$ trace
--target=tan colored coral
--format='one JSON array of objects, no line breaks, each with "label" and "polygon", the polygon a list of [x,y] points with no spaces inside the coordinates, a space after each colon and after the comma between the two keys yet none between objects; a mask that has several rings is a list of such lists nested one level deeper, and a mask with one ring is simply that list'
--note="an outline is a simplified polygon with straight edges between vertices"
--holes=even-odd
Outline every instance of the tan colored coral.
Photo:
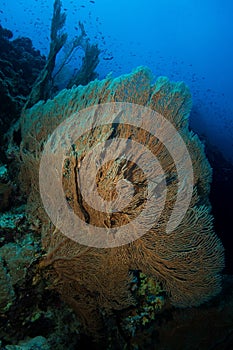
[{"label": "tan colored coral", "polygon": [[[87,85],[60,92],[52,101],[40,102],[29,110],[24,111],[21,120],[22,143],[20,147],[21,165],[21,183],[28,195],[27,209],[32,223],[40,221],[43,247],[46,253],[40,264],[50,280],[51,286],[60,292],[61,296],[75,308],[86,327],[94,329],[101,327],[103,315],[126,308],[135,302],[129,288],[131,277],[130,271],[138,269],[160,282],[168,294],[173,305],[181,307],[199,305],[218,293],[221,288],[221,271],[224,265],[222,244],[214,232],[208,199],[211,176],[211,169],[205,156],[203,147],[198,138],[188,128],[188,117],[191,106],[191,98],[188,88],[182,83],[170,83],[167,78],[160,78],[151,86],[151,74],[148,69],[141,67],[132,73],[115,79],[109,77],[102,81],[94,81]],[[167,191],[166,204],[158,222],[144,236],[129,244],[115,248],[101,249],[84,246],[67,238],[53,226],[43,209],[39,192],[38,169],[43,145],[47,138],[60,123],[75,112],[96,104],[119,101],[135,103],[152,108],[166,117],[179,131],[186,143],[192,159],[194,174],[194,189],[190,206],[180,225],[170,234],[166,233],[166,225],[174,205],[177,188],[176,168],[171,157],[163,144],[144,131],[118,126],[114,131],[114,137],[130,137],[139,141],[150,149],[160,162],[167,175]],[[108,139],[113,132],[113,126],[109,125],[95,130],[92,134],[87,134],[75,143],[76,154],[71,152],[63,172],[63,187],[70,206],[82,219],[101,226],[116,227],[126,223],[138,215],[145,201],[147,186],[144,174],[132,164],[121,161],[107,163],[97,178],[100,194],[110,199],[116,196],[115,185],[118,180],[130,175],[136,190],[133,200],[124,212],[105,215],[96,211],[86,203],[81,201],[76,179],[77,165],[81,157],[86,153],[101,139]]]}]

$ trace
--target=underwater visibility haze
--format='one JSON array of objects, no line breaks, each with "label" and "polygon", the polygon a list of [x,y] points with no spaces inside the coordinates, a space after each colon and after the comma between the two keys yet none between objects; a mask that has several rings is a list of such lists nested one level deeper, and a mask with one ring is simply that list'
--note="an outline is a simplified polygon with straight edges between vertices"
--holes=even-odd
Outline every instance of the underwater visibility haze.
[{"label": "underwater visibility haze", "polygon": [[233,349],[233,251],[232,247],[233,143],[233,2],[229,0],[144,0],[53,0],[0,0],[0,350],[29,349],[168,349]]},{"label": "underwater visibility haze", "polygon": [[[233,144],[232,126],[233,112],[232,89],[233,72],[232,67],[233,58],[232,1],[228,0],[222,1],[214,0],[196,1],[148,0],[144,2],[139,0],[131,1],[75,1],[63,0],[63,6],[67,15],[66,25],[69,36],[75,35],[78,21],[82,21],[92,41],[97,42],[102,51],[101,58],[97,71],[102,79],[111,71],[116,76],[129,72],[134,68],[140,65],[149,66],[155,76],[164,75],[173,80],[184,81],[191,89],[193,100],[193,110],[191,116],[191,122],[201,132],[207,134],[213,145],[224,151],[225,156],[233,160],[232,150]],[[47,54],[49,48],[50,24],[52,13],[52,6],[51,1],[25,1],[1,1],[1,24],[14,32],[14,36],[26,36],[32,39],[34,47],[40,50],[42,54]]]}]

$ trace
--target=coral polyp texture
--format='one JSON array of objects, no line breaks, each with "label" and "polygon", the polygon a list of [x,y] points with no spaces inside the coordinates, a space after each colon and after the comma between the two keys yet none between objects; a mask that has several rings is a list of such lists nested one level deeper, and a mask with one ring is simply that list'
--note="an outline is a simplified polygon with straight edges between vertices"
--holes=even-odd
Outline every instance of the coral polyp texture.
[{"label": "coral polyp texture", "polygon": [[[221,271],[224,265],[224,254],[221,242],[213,230],[213,219],[208,198],[212,173],[204,152],[204,148],[198,137],[189,129],[188,118],[192,104],[189,90],[183,82],[170,82],[166,77],[159,77],[154,84],[152,75],[148,68],[140,67],[131,73],[114,79],[110,76],[101,81],[96,80],[85,86],[74,87],[69,90],[63,90],[52,100],[45,102],[41,101],[29,109],[23,111],[21,118],[21,127],[22,141],[20,147],[21,171],[20,179],[22,188],[28,196],[27,209],[29,219],[42,235],[42,244],[45,254],[40,263],[40,267],[48,278],[51,286],[60,293],[62,298],[75,309],[87,330],[102,328],[103,317],[136,304],[135,296],[130,289],[133,277],[132,271],[140,271],[150,279],[161,285],[172,305],[179,307],[198,306],[221,291]],[[118,159],[107,162],[95,176],[100,195],[107,199],[116,195],[115,187],[118,180],[126,179],[134,185],[134,195],[129,205],[120,212],[106,213],[95,211],[81,197],[78,184],[79,163],[90,150],[104,140],[115,138],[129,138],[139,142],[150,150],[160,163],[166,175],[166,201],[160,217],[151,229],[138,239],[128,244],[112,248],[98,248],[82,245],[68,238],[53,225],[43,208],[39,188],[39,168],[43,147],[48,138],[59,124],[78,111],[91,106],[109,102],[124,102],[136,104],[150,108],[164,116],[177,130],[186,144],[191,158],[194,177],[193,182],[193,190],[190,205],[181,223],[170,233],[166,233],[166,226],[172,211],[179,188],[176,167],[170,154],[161,141],[137,128],[132,129],[129,125],[107,124],[81,136],[73,146],[63,165],[63,189],[70,207],[82,220],[93,223],[97,226],[118,227],[124,224],[139,214],[144,204],[147,191],[147,180],[144,173],[134,164]],[[86,120],[80,120],[80,126]]]}]

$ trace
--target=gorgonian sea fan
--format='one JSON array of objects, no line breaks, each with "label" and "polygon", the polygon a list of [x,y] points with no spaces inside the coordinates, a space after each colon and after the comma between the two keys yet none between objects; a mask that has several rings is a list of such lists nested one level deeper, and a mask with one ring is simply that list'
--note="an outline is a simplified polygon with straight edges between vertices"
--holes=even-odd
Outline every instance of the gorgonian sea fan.
[{"label": "gorgonian sea fan", "polygon": [[[21,182],[28,197],[27,208],[30,219],[41,231],[43,248],[47,253],[39,265],[48,269],[48,276],[51,284],[61,295],[75,309],[89,329],[101,325],[101,312],[109,313],[113,310],[120,310],[132,305],[135,301],[129,289],[131,277],[128,271],[139,270],[161,283],[174,306],[184,307],[197,306],[218,293],[221,288],[221,271],[224,265],[223,246],[213,230],[213,219],[208,198],[212,172],[205,155],[203,146],[198,138],[188,127],[188,118],[191,107],[191,95],[184,83],[174,83],[163,77],[158,78],[153,85],[150,70],[140,67],[131,73],[114,79],[109,77],[101,81],[95,80],[87,85],[61,91],[55,98],[45,103],[41,101],[30,109],[24,111],[21,118],[22,143],[20,147],[21,157]],[[172,211],[179,188],[176,167],[171,156],[165,146],[160,141],[139,128],[126,125],[110,123],[86,133],[76,141],[69,153],[63,168],[63,189],[70,207],[83,220],[97,226],[118,227],[134,219],[145,206],[145,199],[148,192],[147,179],[142,170],[129,161],[118,159],[107,162],[96,175],[96,181],[100,195],[108,200],[117,197],[116,185],[119,180],[126,179],[133,183],[134,195],[129,205],[122,211],[109,214],[98,212],[85,202],[80,194],[77,177],[80,162],[93,147],[102,141],[117,138],[133,139],[149,149],[158,160],[166,175],[166,203],[158,220],[148,232],[138,239],[128,244],[112,248],[98,248],[82,245],[68,238],[53,225],[43,208],[39,191],[39,165],[43,146],[48,137],[59,124],[74,113],[90,106],[110,102],[126,102],[148,107],[164,116],[178,131],[185,142],[191,157],[194,177],[193,182],[193,192],[189,208],[180,224],[170,233],[166,233],[166,226]],[[80,124],[85,124],[85,120],[79,120]]]}]

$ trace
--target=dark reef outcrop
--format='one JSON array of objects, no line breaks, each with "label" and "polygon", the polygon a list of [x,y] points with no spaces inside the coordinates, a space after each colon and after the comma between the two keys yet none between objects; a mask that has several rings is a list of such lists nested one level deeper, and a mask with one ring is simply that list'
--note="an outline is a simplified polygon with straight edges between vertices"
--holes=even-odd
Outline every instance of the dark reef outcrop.
[{"label": "dark reef outcrop", "polygon": [[2,145],[3,139],[3,135],[7,130],[13,120],[17,120],[35,81],[45,64],[46,58],[41,55],[39,51],[33,48],[32,42],[29,38],[21,37],[12,40],[14,34],[9,30],[4,28],[0,25],[0,90],[0,145]]}]

